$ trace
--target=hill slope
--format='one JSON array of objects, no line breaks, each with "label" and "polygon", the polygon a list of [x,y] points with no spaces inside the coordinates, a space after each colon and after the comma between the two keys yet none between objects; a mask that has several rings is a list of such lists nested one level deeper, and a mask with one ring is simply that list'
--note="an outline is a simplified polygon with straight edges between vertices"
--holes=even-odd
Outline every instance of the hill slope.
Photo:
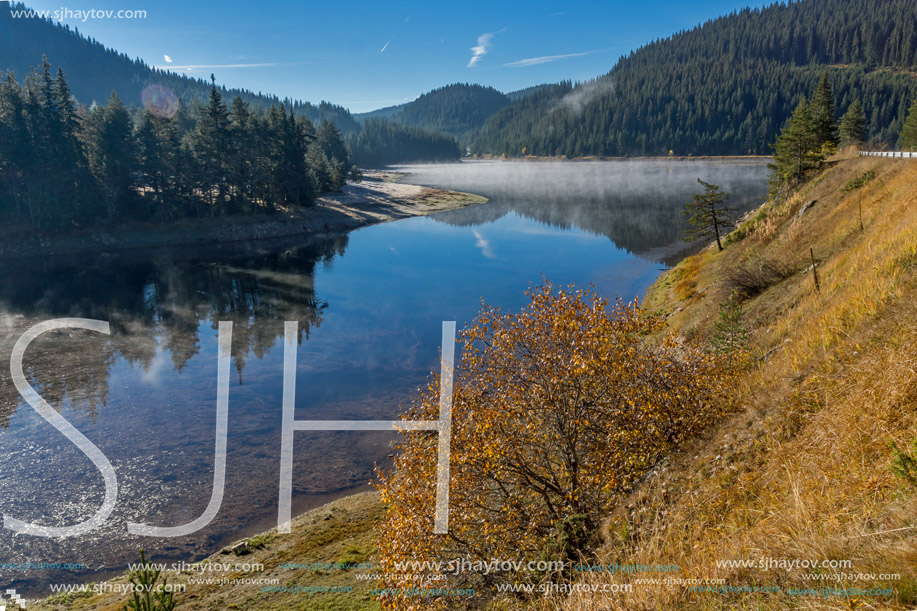
[{"label": "hill slope", "polygon": [[439,131],[458,137],[473,129],[481,127],[487,119],[510,102],[506,95],[490,87],[467,84],[450,85],[430,91],[407,105],[398,116],[398,121],[406,125]]},{"label": "hill slope", "polygon": [[[669,325],[689,337],[710,338],[720,305],[731,291],[748,284],[735,270],[753,271],[758,293],[744,301],[742,316],[756,362],[736,385],[741,410],[705,439],[699,440],[657,468],[607,523],[601,563],[678,565],[680,579],[723,580],[707,591],[634,582],[640,575],[595,573],[585,579],[594,583],[632,583],[628,610],[850,608],[913,609],[917,602],[917,547],[915,543],[917,487],[894,475],[891,442],[906,450],[917,437],[917,361],[913,347],[917,337],[917,233],[917,162],[851,157],[833,163],[784,202],[766,204],[732,237],[723,253],[711,247],[661,276],[644,301],[644,307],[668,315]],[[761,559],[818,562],[817,568],[763,568]],[[566,610],[585,608],[583,599],[574,597],[560,604]],[[850,603],[852,595],[837,595],[845,588],[860,588],[859,604]],[[821,291],[815,289],[809,248],[816,259]],[[849,192],[844,188],[859,177],[863,187]]]},{"label": "hill slope", "polygon": [[432,90],[407,103],[356,115],[355,118],[361,122],[374,118],[391,119],[406,126],[441,132],[466,141],[471,132],[483,126],[487,119],[516,99],[524,97],[539,86],[513,93],[513,98],[492,88],[474,84],[456,83]]},{"label": "hill slope", "polygon": [[[132,59],[80,34],[77,30],[37,17],[13,18],[11,11],[27,10],[23,4],[0,3],[0,72],[11,71],[21,80],[31,68],[40,65],[44,55],[56,69],[60,65],[71,84],[73,93],[80,102],[89,105],[94,101],[100,103],[107,101],[112,90],[116,91],[126,104],[142,105],[141,92],[150,85],[157,85],[171,89],[174,94],[188,102],[195,100],[205,101],[210,95],[210,83],[153,68],[141,61]],[[331,120],[345,133],[359,130],[358,125],[347,109],[324,102],[316,106],[307,102],[297,102],[235,89],[223,89],[221,94],[230,101],[238,95],[254,107],[267,107],[282,103],[293,104],[295,112],[318,122],[324,119]]]},{"label": "hill slope", "polygon": [[860,100],[868,118],[869,138],[876,142],[893,143],[908,107],[917,94],[917,79],[913,68],[917,59],[917,38],[911,25],[917,21],[917,3],[906,0],[805,0],[753,10],[747,9],[647,45],[620,60],[607,75],[576,87],[562,86],[540,92],[508,106],[489,119],[473,143],[475,152],[520,155],[524,146],[529,154],[578,156],[593,155],[696,154],[771,154],[770,144],[791,111],[804,95],[810,95],[825,71],[835,91],[839,113],[843,113],[854,99]]}]

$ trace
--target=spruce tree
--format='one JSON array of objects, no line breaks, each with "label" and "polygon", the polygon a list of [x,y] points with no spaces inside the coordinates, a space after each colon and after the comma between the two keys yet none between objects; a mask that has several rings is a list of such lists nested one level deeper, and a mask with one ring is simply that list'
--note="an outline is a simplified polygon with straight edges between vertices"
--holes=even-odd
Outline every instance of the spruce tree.
[{"label": "spruce tree", "polygon": [[215,84],[215,77],[211,75],[212,84],[210,98],[198,121],[194,137],[194,151],[198,166],[200,187],[208,195],[210,216],[213,216],[218,208],[222,207],[227,192],[226,183],[226,176],[230,155],[230,125],[229,112]]},{"label": "spruce tree", "polygon": [[793,187],[798,184],[824,159],[824,153],[815,129],[815,125],[808,101],[804,98],[798,105],[782,130],[773,146],[774,150],[773,162],[768,166],[771,171],[771,185],[775,190],[785,186]]},{"label": "spruce tree", "polygon": [[866,141],[866,118],[863,112],[859,101],[855,100],[841,119],[839,128],[841,145],[845,146],[850,145],[857,145]]},{"label": "spruce tree", "polygon": [[90,116],[90,127],[88,141],[90,168],[97,182],[105,205],[108,222],[127,216],[131,217],[135,215],[131,207],[135,193],[135,181],[134,174],[138,167],[136,142],[134,138],[132,121],[127,110],[116,93],[113,91],[106,107],[96,107]]},{"label": "spruce tree", "polygon": [[6,197],[0,196],[0,207],[6,207],[2,212],[17,215],[21,214],[25,196],[24,180],[28,174],[30,165],[33,159],[31,142],[25,115],[25,101],[20,87],[13,74],[9,72],[0,86],[0,180]]},{"label": "spruce tree", "polygon": [[837,129],[835,118],[836,112],[832,89],[825,73],[817,88],[811,104],[811,112],[815,137],[819,146],[826,144],[837,146]]},{"label": "spruce tree", "polygon": [[901,149],[910,151],[917,150],[917,101],[916,99],[910,108],[906,119],[904,123],[900,134],[899,143]]},{"label": "spruce tree", "polygon": [[171,218],[171,214],[167,212],[164,200],[164,194],[167,188],[167,169],[165,149],[160,138],[158,123],[159,119],[146,109],[141,116],[136,133],[138,167],[141,178],[141,187],[151,190],[153,194],[152,201],[147,203],[154,217],[161,219]]},{"label": "spruce tree", "polygon": [[323,192],[333,190],[332,163],[317,142],[313,142],[308,148],[306,157],[306,161],[311,175],[318,191]]},{"label": "spruce tree", "polygon": [[333,122],[323,120],[316,134],[316,142],[324,153],[330,166],[330,181],[328,185],[328,190],[338,190],[344,185],[352,164],[349,153],[339,131]]},{"label": "spruce tree", "polygon": [[256,152],[253,144],[252,115],[247,103],[237,96],[232,102],[230,111],[231,119],[231,141],[229,163],[229,185],[238,212],[247,209],[251,206],[252,192],[252,169]]}]

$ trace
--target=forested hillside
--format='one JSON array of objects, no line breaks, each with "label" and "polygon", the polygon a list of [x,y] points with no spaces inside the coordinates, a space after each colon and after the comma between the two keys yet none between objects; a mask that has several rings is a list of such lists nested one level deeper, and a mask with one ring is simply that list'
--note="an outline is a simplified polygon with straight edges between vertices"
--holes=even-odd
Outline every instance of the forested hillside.
[{"label": "forested hillside", "polygon": [[347,142],[355,163],[362,166],[380,166],[392,164],[422,161],[458,161],[462,155],[462,150],[454,138],[445,134],[416,127],[408,126],[382,118],[373,118],[366,121],[361,132],[348,135]]},{"label": "forested hillside", "polygon": [[[107,48],[93,39],[84,37],[76,30],[37,17],[12,19],[11,10],[26,10],[26,5],[0,3],[0,72],[13,71],[20,80],[32,67],[40,64],[44,55],[54,65],[62,68],[72,87],[72,94],[83,104],[89,106],[93,102],[104,103],[114,89],[126,105],[142,106],[145,90],[147,96],[161,96],[166,92],[190,105],[197,101],[205,103],[210,97],[210,83],[153,68],[141,61]],[[268,108],[279,104],[292,105],[296,114],[304,116],[315,122],[332,121],[345,133],[358,130],[359,126],[347,109],[326,102],[316,105],[306,102],[287,100],[243,90],[220,88],[223,96],[229,99],[238,97],[254,108]]]},{"label": "forested hillside", "polygon": [[389,119],[404,125],[442,132],[457,138],[464,143],[470,141],[475,131],[483,126],[487,119],[516,99],[522,98],[543,86],[537,86],[509,94],[505,94],[491,87],[465,83],[457,83],[432,90],[407,103],[383,108],[356,115],[355,118],[361,122],[376,118]]},{"label": "forested hillside", "polygon": [[493,88],[465,83],[450,85],[430,91],[407,105],[397,117],[398,121],[406,125],[441,131],[459,138],[471,130],[481,127],[489,117],[510,103],[507,96]]},{"label": "forested hillside", "polygon": [[566,83],[542,90],[505,108],[489,119],[476,138],[472,149],[478,153],[557,155],[610,155],[711,154],[769,154],[777,133],[794,108],[826,73],[836,95],[838,116],[858,99],[867,118],[868,140],[883,144],[894,144],[907,109],[917,93],[917,35],[912,24],[917,23],[917,3],[910,0],[805,0],[798,2],[775,4],[763,9],[747,9],[647,45],[620,60],[607,76],[573,87]]}]

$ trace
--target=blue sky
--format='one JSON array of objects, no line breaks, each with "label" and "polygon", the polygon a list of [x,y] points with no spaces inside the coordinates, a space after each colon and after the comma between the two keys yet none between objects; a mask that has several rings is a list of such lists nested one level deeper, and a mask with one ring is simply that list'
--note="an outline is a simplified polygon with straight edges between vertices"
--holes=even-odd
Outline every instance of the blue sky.
[{"label": "blue sky", "polygon": [[92,19],[63,19],[84,33],[132,57],[198,77],[208,77],[211,72],[225,85],[316,102],[327,100],[360,112],[407,101],[433,88],[455,82],[474,82],[508,91],[562,79],[585,80],[606,73],[619,57],[644,43],[743,7],[769,4],[758,0],[665,0],[585,2],[500,2],[496,1],[430,2],[265,1],[261,2],[174,0],[25,0],[29,7],[41,10],[131,9],[148,11],[145,20]]}]

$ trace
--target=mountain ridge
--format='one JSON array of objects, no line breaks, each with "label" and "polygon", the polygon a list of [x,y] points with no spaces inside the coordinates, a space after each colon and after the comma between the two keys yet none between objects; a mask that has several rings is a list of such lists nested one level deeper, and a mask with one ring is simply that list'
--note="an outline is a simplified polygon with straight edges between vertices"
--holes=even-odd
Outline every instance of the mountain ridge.
[{"label": "mountain ridge", "polygon": [[[70,82],[74,96],[82,103],[89,106],[94,102],[101,104],[108,100],[111,91],[115,90],[125,103],[141,106],[143,90],[153,85],[167,88],[176,96],[188,103],[208,100],[211,86],[209,82],[153,67],[138,59],[134,59],[80,33],[78,29],[37,17],[14,18],[12,11],[29,10],[23,3],[0,3],[0,72],[11,71],[20,79],[26,76],[31,68],[41,65],[43,56],[47,57],[51,64],[62,69]],[[224,97],[231,99],[238,96],[253,107],[262,108],[283,104],[316,123],[326,120],[333,121],[342,132],[347,133],[359,130],[359,125],[347,109],[324,101],[317,104],[253,92],[245,89],[218,87]]]}]

